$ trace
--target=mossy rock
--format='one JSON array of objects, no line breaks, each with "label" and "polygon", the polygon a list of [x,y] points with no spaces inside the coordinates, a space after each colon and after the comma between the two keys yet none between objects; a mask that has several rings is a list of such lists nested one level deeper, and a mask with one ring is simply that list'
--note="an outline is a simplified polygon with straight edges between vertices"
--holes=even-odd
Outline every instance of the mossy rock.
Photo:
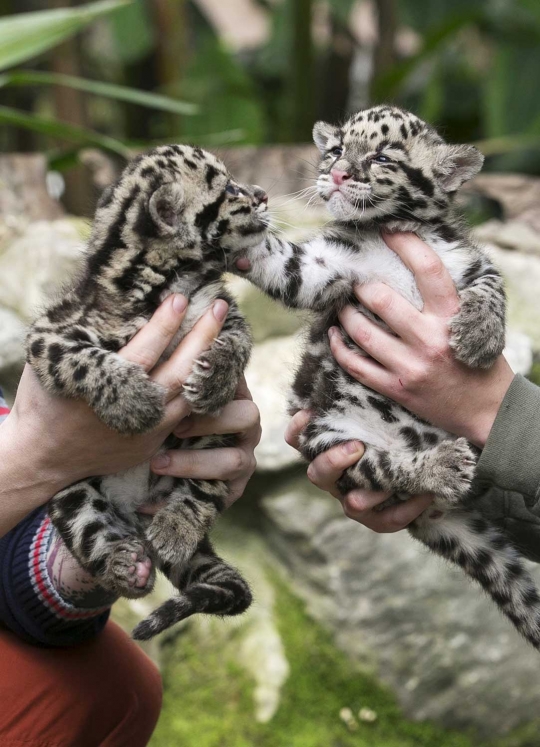
[{"label": "mossy rock", "polygon": [[[466,735],[445,731],[431,724],[410,722],[404,718],[393,696],[371,676],[358,670],[334,646],[328,634],[307,616],[302,602],[293,596],[282,581],[275,577],[278,624],[290,667],[290,675],[283,687],[280,705],[274,718],[267,723],[257,723],[253,714],[253,681],[232,655],[232,647],[202,636],[196,625],[189,625],[173,642],[165,643],[163,649],[164,707],[157,729],[150,743],[151,747],[256,747],[401,747],[478,747],[477,743]],[[376,717],[373,722],[363,721],[357,716],[362,708],[364,717]]]}]

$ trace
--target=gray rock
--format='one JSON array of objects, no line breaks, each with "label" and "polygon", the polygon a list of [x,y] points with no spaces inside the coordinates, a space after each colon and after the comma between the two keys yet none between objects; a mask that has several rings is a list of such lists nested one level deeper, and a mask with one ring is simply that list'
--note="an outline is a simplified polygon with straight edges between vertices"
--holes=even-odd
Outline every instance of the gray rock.
[{"label": "gray rock", "polygon": [[20,320],[12,311],[0,307],[0,374],[4,371],[13,367],[22,368],[25,359],[24,346],[24,334],[25,330],[24,326]]},{"label": "gray rock", "polygon": [[19,236],[0,248],[0,296],[3,305],[14,311],[17,315],[26,320],[31,319],[45,299],[60,288],[62,284],[76,271],[84,244],[83,237],[86,226],[85,222],[77,219],[61,219],[53,221],[36,221],[28,225]]},{"label": "gray rock", "polygon": [[514,329],[508,329],[506,337],[506,346],[503,353],[511,368],[514,373],[518,373],[524,376],[528,376],[531,371],[533,363],[533,351],[531,338],[527,335]]},{"label": "gray rock", "polygon": [[516,252],[509,252],[492,245],[487,247],[494,260],[504,275],[508,297],[508,318],[510,327],[531,337],[534,352],[540,350],[540,257]]},{"label": "gray rock", "polygon": [[[296,591],[306,600],[310,613],[332,631],[339,647],[364,666],[371,668],[395,691],[408,716],[417,719],[433,719],[448,727],[474,730],[483,736],[500,734],[537,717],[540,694],[540,671],[538,655],[523,641],[497,610],[460,571],[447,566],[426,551],[406,533],[379,535],[344,517],[338,503],[313,487],[303,478],[298,478],[283,492],[263,499],[263,509],[268,519],[267,536],[276,556],[284,565]],[[532,566],[533,575],[540,581],[540,567]]]},{"label": "gray rock", "polygon": [[516,220],[511,220],[504,222],[494,219],[475,227],[474,232],[475,238],[482,243],[494,244],[500,248],[520,251],[540,256],[540,234],[528,224],[524,222]]},{"label": "gray rock", "polygon": [[275,338],[255,346],[251,361],[246,372],[246,380],[261,413],[262,433],[261,441],[256,450],[256,456],[259,470],[276,470],[288,467],[296,463],[299,459],[298,453],[284,441],[284,434],[289,418],[287,414],[287,395],[301,342],[294,336],[282,338]]}]

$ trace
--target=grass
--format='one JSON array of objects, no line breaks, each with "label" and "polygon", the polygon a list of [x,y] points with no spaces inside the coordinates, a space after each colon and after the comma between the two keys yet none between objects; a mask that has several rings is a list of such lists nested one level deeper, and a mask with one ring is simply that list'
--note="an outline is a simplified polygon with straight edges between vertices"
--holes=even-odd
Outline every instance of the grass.
[{"label": "grass", "polygon": [[[432,724],[411,722],[404,717],[394,697],[371,676],[358,671],[333,644],[329,635],[307,616],[302,603],[278,581],[276,589],[276,602],[279,613],[278,624],[292,672],[283,689],[279,711],[268,724],[257,723],[253,718],[252,681],[234,660],[234,643],[222,645],[211,640],[202,641],[194,625],[163,650],[165,692],[163,713],[150,747],[171,747],[178,744],[184,747],[477,747],[478,743],[465,735],[446,731]],[[369,708],[378,715],[374,723],[362,722],[356,717],[361,708]],[[339,718],[342,708],[349,708],[355,716],[352,730]]]}]

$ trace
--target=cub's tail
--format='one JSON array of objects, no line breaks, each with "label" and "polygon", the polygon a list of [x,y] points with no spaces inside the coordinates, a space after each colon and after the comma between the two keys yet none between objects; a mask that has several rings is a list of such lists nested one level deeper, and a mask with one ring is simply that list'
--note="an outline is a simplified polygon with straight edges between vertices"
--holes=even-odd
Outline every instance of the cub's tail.
[{"label": "cub's tail", "polygon": [[540,595],[520,555],[503,533],[484,519],[478,512],[453,510],[438,519],[421,516],[409,528],[411,534],[437,554],[461,567],[468,575],[479,583],[518,630],[536,649],[540,650]]},{"label": "cub's tail", "polygon": [[221,561],[218,572],[214,569],[215,577],[213,581],[209,579],[204,583],[200,582],[189,585],[181,592],[180,596],[169,599],[136,626],[132,633],[134,640],[148,640],[173,625],[197,613],[203,613],[221,616],[232,616],[240,614],[247,610],[252,601],[252,594],[248,584],[237,570]]}]

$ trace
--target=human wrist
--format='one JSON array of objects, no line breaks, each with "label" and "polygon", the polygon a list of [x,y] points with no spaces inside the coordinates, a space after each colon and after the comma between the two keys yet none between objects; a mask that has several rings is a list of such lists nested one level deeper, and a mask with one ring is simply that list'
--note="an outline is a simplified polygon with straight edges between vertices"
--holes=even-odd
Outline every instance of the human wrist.
[{"label": "human wrist", "polygon": [[45,503],[59,490],[69,484],[69,480],[58,464],[54,464],[50,456],[50,449],[44,441],[40,442],[25,433],[23,428],[18,427],[15,415],[11,414],[0,426],[0,452],[2,456],[0,468],[2,474],[1,485],[3,514],[9,509],[21,514],[20,518]]},{"label": "human wrist", "polygon": [[502,355],[490,370],[488,380],[481,382],[477,390],[476,408],[471,408],[471,415],[463,429],[463,432],[458,434],[464,436],[472,443],[482,449],[484,448],[504,398],[515,376],[515,375]]}]

